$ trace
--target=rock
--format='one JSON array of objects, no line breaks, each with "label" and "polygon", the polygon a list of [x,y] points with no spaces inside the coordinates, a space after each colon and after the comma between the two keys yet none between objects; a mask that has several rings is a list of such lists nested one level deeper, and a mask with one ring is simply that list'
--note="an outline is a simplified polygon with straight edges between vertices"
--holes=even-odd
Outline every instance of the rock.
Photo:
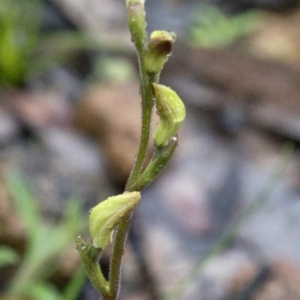
[{"label": "rock", "polygon": [[271,10],[273,9],[277,10],[281,10],[290,8],[295,7],[300,4],[298,0],[239,0],[232,2],[234,1],[226,0],[219,0],[219,3],[222,3],[227,5],[235,10],[242,10],[254,8],[259,8],[267,10]]},{"label": "rock", "polygon": [[[295,300],[300,298],[300,269],[298,265],[295,265],[288,261],[281,260],[272,262],[266,267],[264,267],[265,271],[257,266],[254,272],[249,270],[249,267],[243,266],[237,273],[232,282],[235,292],[232,291],[228,299],[241,299],[243,294],[243,299],[258,300],[286,300],[284,299]],[[261,276],[263,271],[265,275]]]},{"label": "rock", "polygon": [[2,146],[3,147],[8,146],[20,135],[21,131],[21,129],[17,120],[7,109],[1,107],[0,110],[0,147]]},{"label": "rock", "polygon": [[25,91],[18,91],[11,93],[8,99],[9,101],[6,105],[21,123],[24,126],[28,128],[32,131],[39,130],[51,126],[65,126],[70,124],[71,116],[71,108],[63,94],[59,94],[58,92],[41,90],[33,92]]},{"label": "rock", "polygon": [[98,1],[93,0],[83,1],[76,1],[76,4],[71,0],[66,0],[62,1],[58,0],[51,0],[64,14],[74,24],[79,28],[92,35],[97,40],[108,47],[112,47],[114,45],[118,48],[120,45],[127,48],[130,43],[129,31],[127,30],[126,23],[125,5],[123,5],[117,1],[102,0]]},{"label": "rock", "polygon": [[[235,279],[242,281],[244,276],[240,270],[243,269],[245,274],[249,274],[250,275],[256,272],[257,268],[255,260],[242,249],[230,249],[218,256],[212,257],[208,263],[202,268],[200,276],[193,278],[193,282],[186,293],[184,299],[194,299],[198,293],[201,300],[209,300],[216,299],[229,300],[232,295],[229,291],[230,291],[232,283]],[[238,273],[240,276],[236,278]],[[230,297],[226,297],[230,294]]]},{"label": "rock", "polygon": [[[183,99],[208,118],[211,124],[215,124],[224,131],[234,134],[245,127],[266,129],[276,135],[298,141],[300,137],[297,128],[298,121],[300,86],[300,71],[297,67],[275,61],[255,58],[232,49],[203,49],[180,46],[174,49],[172,57],[173,61],[168,64],[162,77],[167,83],[175,82],[177,92]],[[182,78],[188,79],[188,86],[183,82]],[[190,89],[196,90],[190,93]]]},{"label": "rock", "polygon": [[86,137],[69,128],[50,127],[39,131],[36,134],[50,153],[52,153],[56,160],[55,164],[63,169],[67,165],[70,170],[73,170],[74,174],[78,173],[87,174],[87,176],[103,174],[104,170],[103,168],[104,164],[103,159],[103,155],[94,142]]},{"label": "rock", "polygon": [[[143,192],[141,202],[137,209],[136,215],[143,224],[140,228],[141,243],[141,247],[151,273],[154,277],[159,292],[164,293],[177,287],[179,280],[186,276],[204,253],[210,249],[214,240],[228,227],[230,220],[235,214],[239,205],[237,197],[238,190],[235,183],[238,178],[236,173],[236,166],[232,155],[225,146],[220,143],[216,137],[212,137],[208,132],[188,119],[179,134],[179,146],[170,164],[157,180]],[[186,298],[176,294],[176,299],[196,299],[195,295]],[[190,287],[190,282],[185,287]]]},{"label": "rock", "polygon": [[0,238],[1,244],[4,244],[12,246],[16,248],[20,248],[24,247],[25,239],[25,231],[24,227],[21,222],[19,217],[17,214],[6,183],[3,172],[0,175],[0,191],[1,195],[0,200]]},{"label": "rock", "polygon": [[115,180],[120,183],[124,183],[128,177],[134,161],[134,157],[137,151],[140,134],[141,118],[141,109],[138,83],[134,82],[129,84],[117,85],[98,85],[92,87],[86,94],[78,107],[74,122],[76,126],[85,132],[93,134],[96,138],[104,152],[108,166],[108,171]]},{"label": "rock", "polygon": [[[299,236],[297,232],[300,212],[299,193],[293,189],[290,179],[297,156],[292,157],[281,179],[268,186],[268,191],[263,197],[258,195],[265,190],[271,176],[278,171],[278,162],[282,157],[281,144],[274,140],[270,136],[254,130],[245,130],[234,137],[221,138],[205,125],[205,120],[199,118],[196,112],[188,110],[188,117],[179,135],[179,146],[169,165],[159,178],[142,193],[142,200],[135,215],[143,225],[135,229],[140,231],[140,248],[160,293],[176,292],[182,281],[187,283],[182,288],[182,293],[176,293],[176,299],[195,299],[208,300],[226,299],[231,283],[239,269],[247,265],[247,276],[253,276],[261,269],[261,261],[266,263],[280,259],[284,259],[295,263],[299,261]],[[242,228],[235,234],[235,244],[226,244],[227,250],[214,256],[213,254],[201,265],[200,261],[207,253],[217,251],[213,246],[224,233],[237,224],[237,219],[242,216],[245,210],[256,199],[261,199],[251,214],[243,219]],[[194,268],[199,265],[198,271]]]},{"label": "rock", "polygon": [[300,23],[299,19],[300,13],[299,7],[298,9],[285,14],[267,13],[262,14],[259,29],[252,35],[246,39],[246,51],[251,54],[257,57],[270,60],[271,59],[284,62],[294,66],[300,67],[300,57],[299,53],[300,47],[300,43],[298,37],[300,33]]}]

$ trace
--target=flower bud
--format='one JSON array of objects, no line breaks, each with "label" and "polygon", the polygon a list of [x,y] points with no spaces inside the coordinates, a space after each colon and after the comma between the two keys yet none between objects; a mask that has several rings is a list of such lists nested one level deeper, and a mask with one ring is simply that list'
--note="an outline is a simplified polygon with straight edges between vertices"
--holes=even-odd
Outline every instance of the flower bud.
[{"label": "flower bud", "polygon": [[97,205],[90,211],[89,222],[89,229],[93,244],[94,248],[100,248],[104,250],[110,243],[111,237],[115,228],[122,220],[122,219],[136,207],[140,200],[141,196],[139,192],[123,192],[125,193],[116,196],[112,196],[101,202]]},{"label": "flower bud", "polygon": [[145,60],[146,71],[149,73],[159,73],[162,69],[164,65],[172,51],[172,46],[175,41],[176,37],[175,33],[171,32],[163,31],[157,31],[152,32],[149,43],[148,44],[148,48],[146,53]]},{"label": "flower bud", "polygon": [[154,181],[159,174],[160,174],[167,164],[171,158],[178,144],[177,138],[175,135],[170,141],[166,147],[160,148],[156,148],[153,156],[151,160],[145,169],[140,176],[137,182],[133,184],[133,188],[137,190],[140,190],[144,188],[149,184]]},{"label": "flower bud", "polygon": [[155,129],[153,136],[155,147],[163,147],[167,146],[172,137],[176,135],[179,129],[181,124],[185,118],[186,114],[186,110],[184,104],[180,98],[175,91],[170,88],[163,85],[153,83],[154,93],[156,100],[156,106],[158,114],[160,117],[160,121]]},{"label": "flower bud", "polygon": [[144,4],[144,0],[126,0],[127,10],[127,16],[128,24],[132,37],[132,39],[138,49],[142,49],[146,40],[146,33],[145,29],[146,25],[145,14]]}]

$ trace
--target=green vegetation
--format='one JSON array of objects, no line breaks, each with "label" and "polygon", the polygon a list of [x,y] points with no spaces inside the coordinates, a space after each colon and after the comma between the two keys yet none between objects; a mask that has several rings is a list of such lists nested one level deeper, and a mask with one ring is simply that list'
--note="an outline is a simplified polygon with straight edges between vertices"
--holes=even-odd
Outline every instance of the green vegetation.
[{"label": "green vegetation", "polygon": [[0,85],[7,86],[18,86],[22,85],[27,74],[26,74],[31,64],[30,60],[33,53],[37,46],[39,35],[39,31],[41,19],[41,1],[39,0],[24,1],[10,0],[2,0],[0,8]]},{"label": "green vegetation", "polygon": [[1,246],[0,244],[0,268],[10,265],[12,265],[18,263],[20,258],[19,257],[17,253],[12,249],[6,246]]},{"label": "green vegetation", "polygon": [[41,23],[43,14],[44,0],[32,0],[28,1],[18,0],[2,0],[0,4],[0,87],[13,88],[23,87],[29,79],[39,75],[48,70],[67,61],[71,55],[75,51],[83,49],[98,49],[102,46],[82,33],[68,31],[48,33],[41,33]]},{"label": "green vegetation", "polygon": [[190,42],[194,45],[206,48],[219,48],[228,46],[240,38],[251,33],[256,29],[257,29],[260,23],[260,16],[258,11],[251,11],[232,16],[227,16],[216,7],[207,5],[201,6],[194,16],[192,24],[190,28]]},{"label": "green vegetation", "polygon": [[85,276],[83,268],[79,268],[65,288],[61,291],[47,281],[47,280],[59,266],[58,258],[70,243],[71,244],[78,232],[84,228],[84,221],[82,215],[82,205],[80,199],[70,199],[66,206],[62,220],[57,224],[45,224],[40,213],[37,205],[22,175],[18,172],[12,172],[7,175],[7,182],[18,213],[25,227],[27,235],[27,241],[25,253],[22,258],[11,248],[4,246],[0,246],[0,267],[11,265],[20,264],[14,277],[6,293],[6,299],[14,300],[24,296],[34,300],[76,300],[85,280]]}]

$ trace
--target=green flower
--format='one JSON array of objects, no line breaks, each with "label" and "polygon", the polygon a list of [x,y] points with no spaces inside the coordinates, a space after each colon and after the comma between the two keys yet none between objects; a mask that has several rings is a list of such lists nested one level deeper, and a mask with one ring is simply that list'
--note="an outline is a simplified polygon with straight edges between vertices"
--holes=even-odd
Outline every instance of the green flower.
[{"label": "green flower", "polygon": [[175,41],[176,37],[175,33],[171,32],[163,31],[157,31],[152,32],[148,46],[145,58],[145,64],[147,73],[159,73],[162,69],[164,65],[172,51],[173,45]]},{"label": "green flower", "polygon": [[140,200],[141,196],[139,192],[123,192],[125,193],[116,196],[112,196],[101,202],[93,208],[91,209],[89,219],[89,229],[93,244],[94,248],[100,248],[104,250],[110,243],[113,232],[115,228],[123,219],[127,215],[136,207]]},{"label": "green flower", "polygon": [[163,85],[153,83],[154,92],[156,99],[156,105],[157,111],[160,117],[160,121],[155,129],[153,136],[155,147],[163,147],[167,146],[169,142],[177,133],[186,115],[186,110],[184,104],[180,98],[175,91],[168,87]]},{"label": "green flower", "polygon": [[142,0],[126,0],[127,10],[127,16],[128,24],[132,37],[132,39],[135,44],[137,48],[141,50],[144,46],[146,39],[146,29],[145,31],[146,25],[144,3],[144,1]]}]

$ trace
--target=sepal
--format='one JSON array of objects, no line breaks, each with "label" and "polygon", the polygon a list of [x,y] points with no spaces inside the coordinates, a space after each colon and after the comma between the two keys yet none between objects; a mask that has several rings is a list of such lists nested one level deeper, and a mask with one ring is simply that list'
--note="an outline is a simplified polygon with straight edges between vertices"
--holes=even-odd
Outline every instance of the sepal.
[{"label": "sepal", "polygon": [[90,235],[92,239],[93,246],[96,248],[105,249],[109,246],[113,232],[115,228],[123,219],[127,214],[134,210],[140,200],[141,196],[139,192],[123,192],[125,193],[116,196],[112,196],[101,202],[93,208],[91,209],[89,219],[89,227]]},{"label": "sepal", "polygon": [[134,189],[139,190],[143,189],[153,181],[154,181],[156,177],[160,174],[167,164],[171,158],[178,144],[177,136],[174,136],[166,147],[162,148],[156,148],[154,152],[153,158],[150,161],[145,170],[141,174],[139,179],[133,186]]},{"label": "sepal", "polygon": [[154,93],[156,100],[156,106],[160,121],[155,129],[153,136],[154,143],[156,147],[163,147],[167,146],[169,142],[177,133],[181,125],[185,118],[186,114],[186,110],[184,104],[180,98],[175,91],[168,87],[160,84],[153,83]]},{"label": "sepal", "polygon": [[162,30],[162,31],[157,30],[151,33],[145,57],[145,66],[147,73],[160,73],[164,65],[172,51],[173,45],[175,41],[176,37],[175,33]]}]

